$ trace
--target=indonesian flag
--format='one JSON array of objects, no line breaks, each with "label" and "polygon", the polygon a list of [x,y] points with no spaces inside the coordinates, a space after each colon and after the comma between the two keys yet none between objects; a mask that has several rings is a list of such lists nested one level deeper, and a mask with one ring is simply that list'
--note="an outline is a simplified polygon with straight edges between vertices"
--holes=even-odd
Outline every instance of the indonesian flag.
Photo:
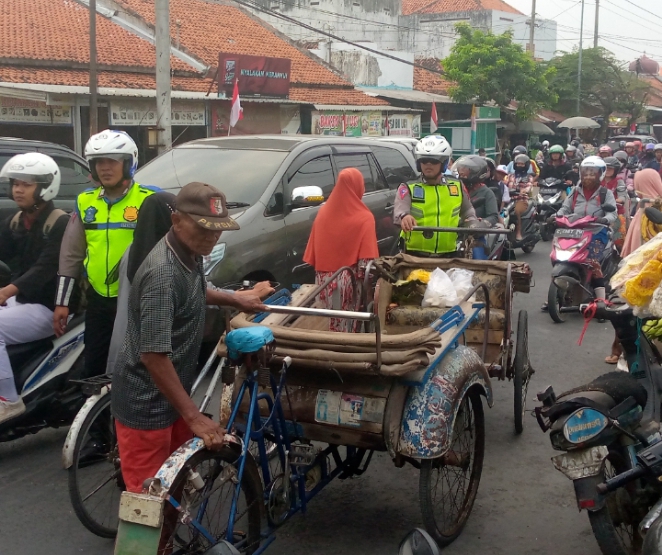
[{"label": "indonesian flag", "polygon": [[232,103],[231,111],[230,116],[230,126],[235,127],[239,120],[243,119],[243,109],[241,105],[239,94],[238,84],[238,80],[236,80],[234,85]]},{"label": "indonesian flag", "polygon": [[436,107],[436,105],[433,101],[432,105],[431,116],[430,129],[430,133],[434,133],[437,131],[438,127],[438,117]]}]

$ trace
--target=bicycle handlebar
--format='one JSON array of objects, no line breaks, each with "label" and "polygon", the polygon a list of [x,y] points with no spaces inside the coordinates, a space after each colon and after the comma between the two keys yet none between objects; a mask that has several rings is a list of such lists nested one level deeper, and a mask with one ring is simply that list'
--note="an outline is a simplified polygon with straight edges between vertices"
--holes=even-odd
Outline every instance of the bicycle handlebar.
[{"label": "bicycle handlebar", "polygon": [[648,473],[647,469],[641,466],[638,466],[614,477],[598,485],[597,488],[598,492],[603,495],[616,490],[639,478],[643,477]]}]

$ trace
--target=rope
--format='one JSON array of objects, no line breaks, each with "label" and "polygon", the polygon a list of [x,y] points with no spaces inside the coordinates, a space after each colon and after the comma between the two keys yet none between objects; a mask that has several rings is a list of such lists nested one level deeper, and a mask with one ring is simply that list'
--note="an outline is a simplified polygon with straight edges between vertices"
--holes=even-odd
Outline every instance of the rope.
[{"label": "rope", "polygon": [[578,345],[581,346],[586,332],[591,321],[595,316],[597,309],[597,302],[593,300],[588,306],[584,313],[584,318],[585,320],[583,328],[578,341]]}]

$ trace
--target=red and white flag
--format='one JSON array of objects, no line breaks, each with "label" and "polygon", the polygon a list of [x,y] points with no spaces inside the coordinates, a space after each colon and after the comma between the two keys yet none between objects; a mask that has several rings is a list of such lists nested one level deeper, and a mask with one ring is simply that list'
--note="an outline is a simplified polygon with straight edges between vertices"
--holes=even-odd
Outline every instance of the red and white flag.
[{"label": "red and white flag", "polygon": [[243,119],[243,109],[241,105],[239,94],[238,84],[238,80],[236,80],[234,86],[231,111],[230,116],[230,127],[235,127],[239,120]]},{"label": "red and white flag", "polygon": [[430,133],[434,133],[437,131],[438,127],[438,117],[437,112],[436,105],[433,101],[432,105],[431,112]]}]

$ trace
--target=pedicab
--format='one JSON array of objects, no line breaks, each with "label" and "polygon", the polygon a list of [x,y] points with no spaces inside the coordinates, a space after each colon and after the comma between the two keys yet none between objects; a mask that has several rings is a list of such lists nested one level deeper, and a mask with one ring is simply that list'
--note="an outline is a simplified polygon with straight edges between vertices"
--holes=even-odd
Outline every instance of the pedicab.
[{"label": "pedicab", "polygon": [[[526,391],[531,371],[528,357],[526,312],[520,313],[516,345],[512,340],[512,298],[515,291],[529,292],[531,271],[525,263],[423,258],[402,254],[373,261],[361,282],[349,268],[342,268],[323,285],[304,285],[292,293],[282,290],[272,300],[267,313],[255,316],[240,313],[231,321],[232,331],[218,341],[219,364],[211,380],[223,382],[220,411],[221,422],[228,431],[221,451],[209,451],[197,437],[174,452],[141,494],[123,493],[115,555],[163,553],[230,553],[228,544],[241,553],[263,553],[275,539],[278,528],[299,511],[306,513],[308,503],[335,478],[348,479],[365,473],[376,451],[388,453],[398,469],[408,463],[419,469],[419,498],[423,526],[442,547],[458,538],[471,513],[481,476],[485,444],[483,396],[490,407],[494,403],[490,376],[515,382],[516,430],[521,431]],[[398,282],[415,269],[436,269],[464,268],[473,272],[473,287],[454,307],[433,309],[393,302]],[[342,311],[320,308],[317,295],[342,271],[350,271],[356,294],[354,310]],[[329,332],[329,317],[352,321],[356,333]]]}]

